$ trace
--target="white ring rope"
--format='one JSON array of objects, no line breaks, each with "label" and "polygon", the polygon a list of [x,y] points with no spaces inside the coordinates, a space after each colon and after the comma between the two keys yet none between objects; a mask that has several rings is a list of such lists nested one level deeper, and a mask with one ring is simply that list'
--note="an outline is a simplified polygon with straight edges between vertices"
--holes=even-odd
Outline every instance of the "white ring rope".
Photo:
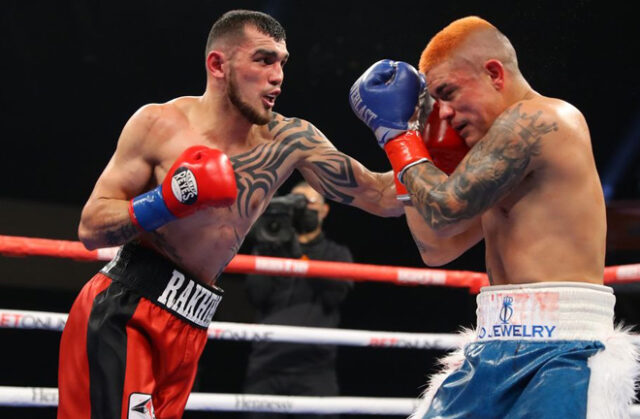
[{"label": "white ring rope", "polygon": [[[220,322],[211,322],[208,331],[208,338],[218,340],[249,341],[266,341],[313,344],[328,344],[348,346],[387,347],[425,349],[440,349],[445,350],[457,348],[462,341],[460,336],[453,334],[412,333],[321,328],[252,324]],[[36,329],[62,331],[67,318],[67,314],[5,309],[0,309],[0,328]]]},{"label": "white ring rope", "polygon": [[[336,397],[312,397],[290,396],[206,393],[191,393],[186,406],[186,410],[201,411],[243,411],[285,413],[347,414],[396,415],[406,416],[414,412],[419,399],[405,398]],[[58,389],[48,387],[18,387],[0,386],[0,406],[29,407],[56,407],[58,403]],[[631,419],[640,419],[640,405],[632,405],[629,411]]]},{"label": "white ring rope", "polygon": [[[286,342],[336,344],[342,345],[378,347],[398,347],[428,349],[450,349],[456,347],[460,341],[460,336],[451,334],[430,334],[383,332],[283,326],[212,322],[208,332],[209,338],[214,339],[248,341],[265,340]],[[292,413],[343,414],[367,414],[410,415],[414,410],[418,399],[404,398],[323,397],[306,397],[234,394],[192,393],[187,404],[187,410],[215,411],[246,411]],[[32,311],[0,309],[0,328],[35,329],[61,331],[64,327],[68,314]],[[58,402],[58,393],[56,388],[37,387],[16,387],[0,386],[0,406],[17,406],[56,407]],[[630,410],[631,418],[640,418],[640,405],[633,405]],[[640,344],[640,340],[636,339],[636,344]]]},{"label": "white ring rope", "polygon": [[[244,411],[286,413],[352,414],[369,414],[406,415],[412,413],[418,403],[418,399],[406,398],[335,397],[314,397],[236,394],[192,393],[189,397],[185,410],[206,411]],[[48,387],[18,387],[0,386],[0,405],[7,406],[55,407],[58,403],[58,389]]]},{"label": "white ring rope", "polygon": [[[263,341],[297,343],[314,344],[327,344],[347,346],[380,347],[390,347],[401,348],[447,350],[458,348],[463,339],[461,335],[453,334],[423,333],[410,333],[305,327],[239,323],[221,322],[211,322],[208,331],[208,338],[214,340],[249,341]],[[0,328],[32,329],[63,331],[68,314],[20,310],[0,309]],[[640,336],[633,336],[633,342],[640,347]]]}]

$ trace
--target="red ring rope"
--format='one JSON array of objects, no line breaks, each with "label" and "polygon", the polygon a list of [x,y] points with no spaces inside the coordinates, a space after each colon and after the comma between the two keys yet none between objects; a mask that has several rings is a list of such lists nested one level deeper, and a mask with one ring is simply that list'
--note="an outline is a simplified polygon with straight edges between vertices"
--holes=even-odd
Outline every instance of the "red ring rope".
[{"label": "red ring rope", "polygon": [[[476,272],[418,268],[322,261],[277,258],[237,254],[225,269],[225,273],[255,273],[356,280],[357,281],[369,281],[390,282],[403,285],[440,285],[456,287],[468,287],[470,292],[477,293],[482,286],[488,285],[487,274]],[[47,256],[89,261],[110,260],[115,253],[116,247],[89,251],[80,242],[72,241],[0,235],[0,254],[7,256]],[[604,273],[604,284],[631,282],[640,280],[640,264],[606,267]]]}]

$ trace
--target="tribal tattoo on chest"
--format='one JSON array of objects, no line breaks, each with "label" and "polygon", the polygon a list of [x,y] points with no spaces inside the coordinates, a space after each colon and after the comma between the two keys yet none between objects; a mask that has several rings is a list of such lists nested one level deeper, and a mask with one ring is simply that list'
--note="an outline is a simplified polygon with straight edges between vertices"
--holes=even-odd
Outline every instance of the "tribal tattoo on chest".
[{"label": "tribal tattoo on chest", "polygon": [[327,139],[309,122],[296,118],[284,118],[274,114],[274,119],[266,126],[272,135],[273,141],[261,144],[247,152],[230,158],[235,171],[238,190],[237,209],[241,217],[250,219],[252,212],[251,199],[260,191],[265,198],[287,178],[304,155],[313,155],[311,162],[325,197],[347,204],[353,201],[353,195],[349,194],[348,189],[357,187],[350,158],[335,149]]},{"label": "tribal tattoo on chest", "polygon": [[479,215],[496,203],[522,181],[526,174],[526,170],[533,157],[540,155],[542,138],[550,132],[559,130],[557,123],[541,121],[542,111],[530,114],[523,112],[520,103],[498,118],[484,138],[474,146],[460,168],[449,178],[432,164],[419,164],[408,170],[404,177],[407,188],[411,193],[413,203],[427,223],[433,228],[437,229],[464,219],[469,219]]}]

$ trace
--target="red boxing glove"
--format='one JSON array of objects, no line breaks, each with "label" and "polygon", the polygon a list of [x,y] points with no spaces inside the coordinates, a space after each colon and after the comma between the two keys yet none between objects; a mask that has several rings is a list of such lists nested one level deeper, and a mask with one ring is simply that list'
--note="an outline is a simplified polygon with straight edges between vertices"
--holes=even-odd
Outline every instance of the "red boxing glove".
[{"label": "red boxing glove", "polygon": [[230,206],[235,202],[237,195],[237,188],[233,168],[227,156],[219,150],[209,148],[205,146],[194,146],[185,150],[176,160],[167,173],[161,185],[132,199],[129,206],[129,213],[134,224],[146,231],[151,231],[177,218],[184,217],[204,208]]},{"label": "red boxing glove", "polygon": [[440,119],[439,114],[439,104],[435,102],[432,110],[428,117],[423,133],[426,147],[432,155],[433,164],[448,175],[452,173],[470,149],[464,141],[446,120]]},{"label": "red boxing glove", "polygon": [[219,150],[209,148],[205,146],[195,146],[187,149],[178,157],[166,175],[162,185],[164,199],[170,211],[177,217],[187,216],[204,207],[222,207],[229,206],[234,203],[237,196],[237,188],[233,168],[227,156]]},{"label": "red boxing glove", "polygon": [[402,181],[402,177],[405,171],[410,167],[414,165],[431,159],[429,152],[425,146],[425,143],[421,135],[416,131],[406,131],[389,141],[384,145],[384,149],[392,166],[398,200],[409,200],[410,198],[407,190]]}]

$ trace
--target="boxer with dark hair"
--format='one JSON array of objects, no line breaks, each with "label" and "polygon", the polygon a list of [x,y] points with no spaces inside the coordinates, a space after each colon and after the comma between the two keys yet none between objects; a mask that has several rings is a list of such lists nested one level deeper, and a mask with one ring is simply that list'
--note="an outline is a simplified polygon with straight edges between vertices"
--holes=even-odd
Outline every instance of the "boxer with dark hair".
[{"label": "boxer with dark hair", "polygon": [[[588,126],[580,111],[565,101],[540,95],[528,84],[519,69],[515,50],[507,38],[486,20],[473,16],[454,21],[432,38],[420,58],[420,73],[408,64],[387,61],[374,64],[354,85],[351,96],[360,98],[355,111],[371,127],[390,158],[395,172],[407,190],[414,207],[406,207],[408,222],[425,264],[438,265],[450,262],[484,238],[486,249],[486,265],[491,286],[483,288],[478,297],[477,326],[466,345],[444,361],[445,371],[431,379],[431,387],[413,418],[475,417],[480,418],[530,417],[541,418],[626,418],[635,393],[635,384],[638,374],[637,351],[628,334],[613,325],[615,298],[610,287],[603,286],[606,226],[604,197],[594,160]],[[408,129],[424,81],[436,103],[429,117],[450,125],[470,149],[451,173],[441,170],[419,134]]]},{"label": "boxer with dark hair", "polygon": [[213,283],[237,252],[250,227],[265,209],[276,190],[296,168],[316,191],[328,198],[383,216],[402,215],[402,205],[396,198],[392,173],[373,173],[338,150],[313,124],[299,118],[287,118],[272,112],[284,78],[283,68],[288,58],[284,30],[274,18],[259,12],[239,10],[226,13],[212,27],[206,50],[207,85],[202,96],[180,97],[163,104],[148,104],[136,112],[125,125],[112,158],[100,176],[82,212],[79,228],[79,239],[90,249],[124,244],[117,256],[85,285],[71,309],[61,340],[59,371],[59,419],[157,417],[165,419],[181,417],[194,380],[199,358],[207,339],[207,329],[223,294]]}]

